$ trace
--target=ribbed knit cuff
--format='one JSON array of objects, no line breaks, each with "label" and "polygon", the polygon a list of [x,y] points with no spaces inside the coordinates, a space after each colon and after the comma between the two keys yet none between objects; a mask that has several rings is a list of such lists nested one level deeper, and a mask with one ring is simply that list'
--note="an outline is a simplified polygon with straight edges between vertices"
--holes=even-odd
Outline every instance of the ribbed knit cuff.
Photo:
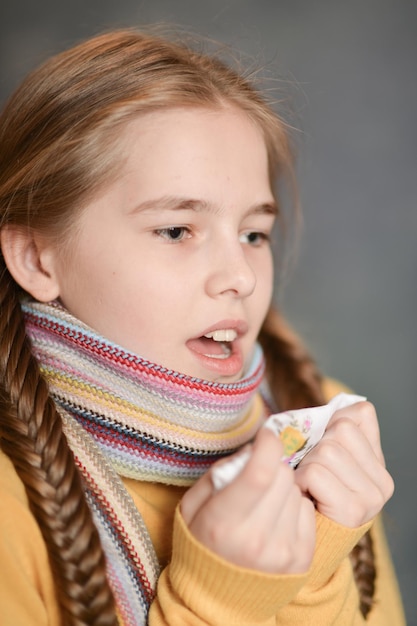
[{"label": "ribbed knit cuff", "polygon": [[191,611],[209,623],[229,626],[262,623],[269,619],[274,620],[279,608],[292,600],[306,581],[308,574],[286,575],[275,575],[265,574],[233,565],[212,552],[195,539],[188,529],[178,508],[175,515],[172,560],[170,567],[170,582],[175,591]]},{"label": "ribbed knit cuff", "polygon": [[365,524],[357,528],[349,528],[341,525],[316,512],[316,547],[308,581],[308,587],[313,589],[320,587],[328,581],[361,538],[372,526],[373,521]]}]

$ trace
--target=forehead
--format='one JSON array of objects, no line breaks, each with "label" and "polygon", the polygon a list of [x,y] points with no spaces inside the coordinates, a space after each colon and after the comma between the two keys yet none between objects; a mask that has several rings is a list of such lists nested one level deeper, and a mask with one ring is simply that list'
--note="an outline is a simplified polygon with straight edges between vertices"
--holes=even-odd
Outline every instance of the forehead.
[{"label": "forehead", "polygon": [[161,185],[167,177],[180,182],[186,175],[187,171],[192,171],[194,175],[204,171],[204,175],[225,175],[230,178],[245,177],[266,181],[268,170],[268,158],[266,146],[262,131],[244,112],[236,108],[229,107],[217,109],[194,108],[190,109],[172,109],[154,112],[143,115],[128,123],[122,134],[122,138],[125,161],[125,172],[134,171],[140,176],[143,171],[148,177],[153,170]]},{"label": "forehead", "polygon": [[275,195],[271,188],[266,145],[261,130],[241,109],[230,108],[172,108],[139,115],[127,123],[120,130],[116,148],[109,157],[116,164],[114,175],[109,176],[84,206],[84,210],[92,204],[105,202],[125,212],[130,212],[143,205],[153,206],[155,198],[174,198],[175,204],[179,201],[198,201],[199,206],[209,206],[217,210],[230,206],[238,206],[244,210],[251,206],[275,205]]}]

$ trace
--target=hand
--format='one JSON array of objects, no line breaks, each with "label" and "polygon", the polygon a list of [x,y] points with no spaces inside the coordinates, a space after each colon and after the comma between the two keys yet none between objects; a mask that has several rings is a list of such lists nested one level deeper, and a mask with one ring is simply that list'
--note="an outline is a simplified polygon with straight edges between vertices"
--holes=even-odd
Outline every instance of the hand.
[{"label": "hand", "polygon": [[223,558],[236,565],[268,573],[298,573],[306,571],[309,567],[313,556],[315,544],[315,516],[313,503],[302,494],[294,479],[294,471],[280,460],[283,453],[283,445],[275,435],[267,429],[261,429],[254,442],[250,459],[240,474],[222,490],[214,492],[209,472],[187,491],[180,505],[183,517],[193,535],[208,548]]},{"label": "hand", "polygon": [[378,514],[393,492],[395,484],[386,469],[380,442],[380,435],[375,409],[370,402],[360,402],[346,408],[336,411],[330,420],[323,438],[303,460],[295,471],[295,479],[303,493],[308,494],[314,501],[319,512],[336,522],[348,527],[357,527],[369,521]]}]

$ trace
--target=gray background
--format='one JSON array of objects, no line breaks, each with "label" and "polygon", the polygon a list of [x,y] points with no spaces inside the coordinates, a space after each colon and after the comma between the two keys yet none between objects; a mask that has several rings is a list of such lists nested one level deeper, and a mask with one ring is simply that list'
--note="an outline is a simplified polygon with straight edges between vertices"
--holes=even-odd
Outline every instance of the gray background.
[{"label": "gray background", "polygon": [[416,571],[417,543],[416,539],[415,452],[417,437],[415,386],[417,335],[415,327],[416,294],[417,230],[416,184],[417,108],[417,3],[412,0],[352,0],[348,2],[317,0],[194,0],[72,0],[66,3],[59,0],[12,0],[0,7],[0,101],[4,100],[26,72],[46,56],[104,28],[160,22],[174,23],[237,47],[284,79],[280,87],[289,87],[300,131],[298,141],[300,148],[299,179],[305,222],[297,265],[278,292],[280,305],[314,352],[322,369],[370,398],[378,408],[387,463],[396,481],[396,492],[386,509],[386,523],[410,626],[417,626]]}]

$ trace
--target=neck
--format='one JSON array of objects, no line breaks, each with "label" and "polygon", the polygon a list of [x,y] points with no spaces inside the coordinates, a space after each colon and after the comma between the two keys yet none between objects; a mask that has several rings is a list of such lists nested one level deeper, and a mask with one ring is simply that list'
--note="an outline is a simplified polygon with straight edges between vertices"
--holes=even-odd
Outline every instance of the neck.
[{"label": "neck", "polygon": [[256,393],[262,380],[264,365],[261,350],[257,347],[248,374],[241,380],[230,384],[205,381],[171,371],[131,353],[100,336],[71,315],[59,303],[46,304],[24,301],[22,305],[25,316],[27,332],[32,342],[34,351],[57,405],[79,423],[97,443],[119,474],[137,479],[185,485],[190,484],[206,471],[214,461],[233,452],[253,437],[263,418],[263,406]]}]

